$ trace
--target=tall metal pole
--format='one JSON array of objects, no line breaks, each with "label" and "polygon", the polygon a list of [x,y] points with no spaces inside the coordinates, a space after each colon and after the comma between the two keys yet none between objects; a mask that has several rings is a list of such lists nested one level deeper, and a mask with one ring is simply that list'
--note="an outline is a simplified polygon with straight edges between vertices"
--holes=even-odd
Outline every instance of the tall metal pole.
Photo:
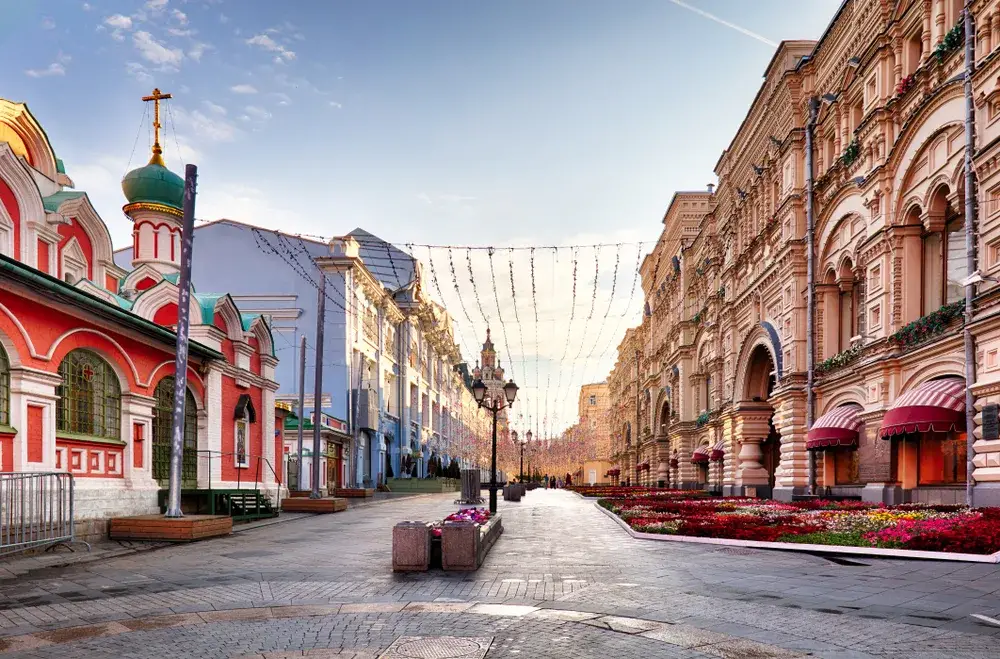
[{"label": "tall metal pole", "polygon": [[635,442],[635,485],[639,485],[638,463],[639,453],[641,442],[640,435],[641,431],[640,426],[640,384],[641,378],[640,353],[637,349],[635,352],[636,364],[636,421],[635,430],[633,434],[633,438]]},{"label": "tall metal pole", "polygon": [[322,402],[323,348],[325,316],[326,282],[325,273],[321,271],[320,276],[318,301],[315,358],[315,383],[312,461],[311,466],[312,478],[310,498],[315,499],[321,498],[319,490],[320,466],[320,451],[322,416]]},{"label": "tall metal pole", "polygon": [[968,506],[973,506],[974,498],[973,462],[975,455],[974,443],[975,413],[972,389],[975,378],[975,348],[971,325],[973,318],[973,298],[975,294],[975,284],[971,282],[971,277],[976,270],[975,239],[975,208],[973,158],[975,128],[974,123],[973,85],[972,78],[975,66],[974,43],[974,24],[969,0],[964,9],[965,57],[965,72],[964,89],[966,114],[965,123],[965,152],[964,156],[965,176],[965,244],[967,256],[967,274],[970,278],[965,287],[964,331],[965,371],[966,388],[965,393],[967,445],[966,501]]},{"label": "tall metal pole", "polygon": [[491,466],[491,477],[490,486],[489,509],[491,514],[495,514],[497,509],[497,481],[496,477],[497,443],[497,412],[501,409],[498,403],[493,403],[495,404],[486,408],[492,412],[492,443]]},{"label": "tall metal pole", "polygon": [[[806,131],[806,213],[807,217],[806,238],[807,282],[806,354],[807,362],[806,403],[806,432],[811,429],[814,419],[814,409],[815,405],[814,386],[815,343],[814,334],[815,300],[814,246],[814,150],[813,141],[820,103],[818,98],[814,97],[809,100],[809,113]],[[807,451],[808,459],[808,487],[810,495],[816,495],[816,460],[814,451]]]},{"label": "tall metal pole", "polygon": [[197,165],[187,164],[185,171],[185,178],[180,263],[178,303],[178,321],[176,337],[175,373],[174,392],[174,406],[172,420],[172,439],[167,512],[165,516],[169,518],[179,518],[184,516],[181,510],[181,482],[182,476],[184,431],[190,316],[191,279],[197,171]]},{"label": "tall metal pole", "polygon": [[306,337],[303,332],[300,342],[300,362],[299,385],[299,419],[297,437],[297,454],[298,458],[297,473],[297,489],[302,491],[303,487],[304,465],[303,447],[305,414],[304,410],[305,394],[306,346]]}]

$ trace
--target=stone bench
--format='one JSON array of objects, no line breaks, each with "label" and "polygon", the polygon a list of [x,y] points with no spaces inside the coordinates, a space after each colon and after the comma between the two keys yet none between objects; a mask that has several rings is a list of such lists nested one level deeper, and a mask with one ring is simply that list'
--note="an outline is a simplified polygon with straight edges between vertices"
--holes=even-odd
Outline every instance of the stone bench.
[{"label": "stone bench", "polygon": [[446,522],[441,526],[442,532],[441,538],[433,538],[434,523],[411,521],[397,523],[393,529],[393,546],[392,551],[393,571],[400,572],[426,571],[433,567],[440,567],[447,571],[473,571],[479,568],[490,550],[503,531],[501,516],[497,514],[484,525],[464,521]]},{"label": "stone bench", "polygon": [[445,522],[442,527],[441,550],[441,566],[444,571],[473,571],[479,568],[492,547],[503,531],[501,514],[496,514],[484,525],[463,521]]}]

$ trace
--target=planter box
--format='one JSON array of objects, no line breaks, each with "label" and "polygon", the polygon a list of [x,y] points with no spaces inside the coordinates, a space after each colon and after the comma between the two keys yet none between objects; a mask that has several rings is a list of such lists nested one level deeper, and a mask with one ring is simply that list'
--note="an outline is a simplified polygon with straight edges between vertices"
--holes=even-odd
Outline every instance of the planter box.
[{"label": "planter box", "polygon": [[401,572],[414,571],[427,571],[431,563],[431,533],[432,525],[428,523],[415,521],[397,523],[393,528],[392,560],[393,564],[393,571]]},{"label": "planter box", "polygon": [[375,490],[370,488],[338,488],[333,491],[333,496],[349,498],[360,498],[373,497]]},{"label": "planter box", "polygon": [[441,549],[441,559],[442,569],[448,571],[475,571],[481,566],[490,550],[503,531],[501,515],[496,513],[484,526],[471,522],[445,522],[442,528]]},{"label": "planter box", "polygon": [[282,511],[289,512],[330,513],[341,512],[347,509],[348,505],[346,499],[342,498],[326,497],[318,499],[313,499],[302,497],[286,498],[281,503]]},{"label": "planter box", "polygon": [[519,485],[513,484],[503,487],[503,499],[506,501],[519,502],[521,498],[522,493]]},{"label": "planter box", "polygon": [[112,518],[110,524],[110,538],[115,539],[125,539],[151,541],[188,542],[232,534],[233,520],[229,515],[189,515],[179,518],[166,518],[161,514]]}]

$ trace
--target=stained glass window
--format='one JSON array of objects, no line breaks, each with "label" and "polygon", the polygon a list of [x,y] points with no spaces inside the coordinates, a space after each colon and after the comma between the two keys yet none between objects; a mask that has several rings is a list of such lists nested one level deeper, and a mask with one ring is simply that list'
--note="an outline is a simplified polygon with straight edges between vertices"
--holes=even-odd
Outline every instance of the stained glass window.
[{"label": "stained glass window", "polygon": [[9,412],[10,406],[10,369],[9,360],[2,346],[0,346],[0,426],[7,426],[10,422]]},{"label": "stained glass window", "polygon": [[121,391],[118,377],[109,364],[96,354],[87,350],[80,349],[70,352],[58,366],[62,382],[57,388],[56,395],[57,430],[105,438],[120,439]]}]

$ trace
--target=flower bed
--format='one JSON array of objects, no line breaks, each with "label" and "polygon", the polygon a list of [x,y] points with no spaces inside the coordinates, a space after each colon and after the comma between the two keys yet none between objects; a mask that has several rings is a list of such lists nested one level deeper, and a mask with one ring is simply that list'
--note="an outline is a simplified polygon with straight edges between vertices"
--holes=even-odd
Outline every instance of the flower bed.
[{"label": "flower bed", "polygon": [[624,497],[643,497],[654,496],[680,499],[695,498],[708,495],[697,491],[660,488],[641,486],[572,486],[567,488],[580,494],[585,497],[618,499]]},{"label": "flower bed", "polygon": [[916,504],[889,506],[850,501],[840,502],[817,500],[788,503],[744,498],[682,498],[677,491],[669,491],[662,497],[657,492],[602,499],[597,503],[618,516],[637,532],[695,537],[892,549],[898,549],[975,554],[990,554],[1000,551],[1000,508],[971,509],[961,506],[929,506]]},{"label": "flower bed", "polygon": [[432,528],[432,536],[439,539],[442,535],[442,526],[444,522],[455,521],[467,521],[479,524],[484,525],[489,521],[491,514],[487,508],[469,508],[452,514],[446,517],[442,522],[434,524]]}]

